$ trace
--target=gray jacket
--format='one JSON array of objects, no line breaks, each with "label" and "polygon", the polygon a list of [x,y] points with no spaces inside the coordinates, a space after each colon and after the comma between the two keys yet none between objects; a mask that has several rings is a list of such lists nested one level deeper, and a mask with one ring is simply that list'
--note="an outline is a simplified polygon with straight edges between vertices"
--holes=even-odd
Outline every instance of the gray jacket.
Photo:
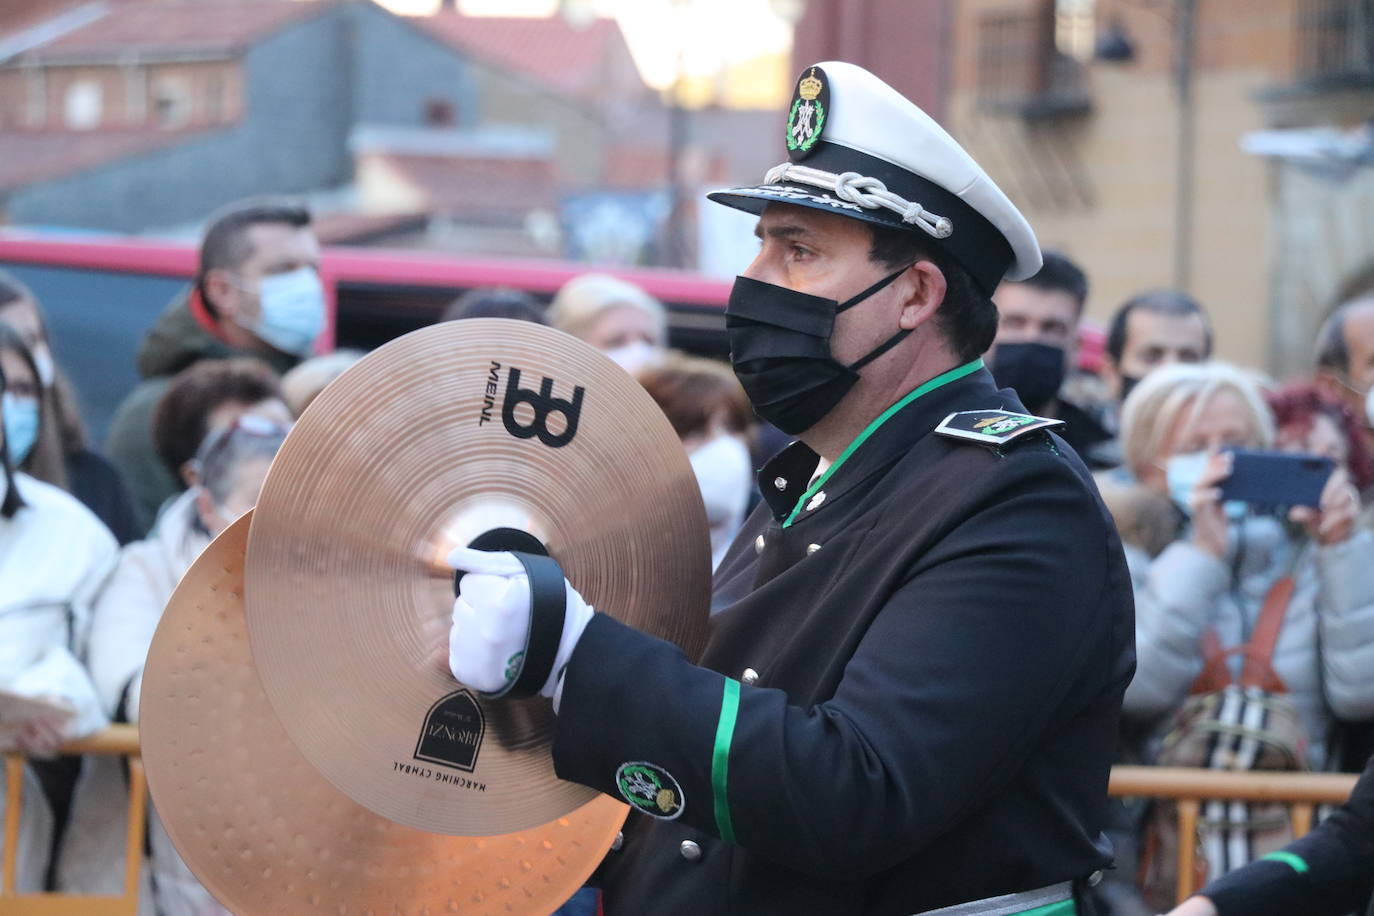
[{"label": "gray jacket", "polygon": [[[1125,695],[1124,710],[1130,716],[1153,717],[1171,713],[1181,705],[1202,668],[1200,640],[1207,626],[1215,627],[1225,648],[1240,645],[1250,637],[1269,587],[1292,568],[1296,586],[1274,651],[1274,669],[1286,684],[1310,738],[1310,765],[1321,769],[1325,761],[1325,741],[1332,718],[1374,719],[1374,535],[1361,528],[1346,541],[1327,547],[1309,546],[1302,554],[1294,553],[1302,547],[1275,518],[1253,517],[1232,525],[1231,548],[1223,561],[1197,548],[1186,535],[1170,544],[1152,561],[1140,549],[1127,546],[1136,598],[1137,672]],[[1234,673],[1239,674],[1240,658],[1233,655]]]}]

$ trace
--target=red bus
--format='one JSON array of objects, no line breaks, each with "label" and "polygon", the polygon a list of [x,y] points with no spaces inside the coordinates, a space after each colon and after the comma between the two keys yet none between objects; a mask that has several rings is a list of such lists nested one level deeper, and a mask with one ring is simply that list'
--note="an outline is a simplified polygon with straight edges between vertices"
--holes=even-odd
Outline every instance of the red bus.
[{"label": "red bus", "polygon": [[[134,359],[143,336],[159,314],[193,277],[197,256],[195,244],[0,231],[0,265],[34,290],[49,318],[56,357],[76,385],[94,438],[101,442],[114,408],[137,381]],[[369,349],[436,320],[447,304],[470,288],[494,285],[515,287],[547,302],[562,284],[577,274],[604,268],[567,262],[461,257],[396,250],[326,247],[320,273],[336,305],[331,329],[333,345]],[[611,268],[607,271],[640,285],[669,307],[671,345],[694,353],[722,357],[727,353],[723,318],[730,282],[672,270]]]}]

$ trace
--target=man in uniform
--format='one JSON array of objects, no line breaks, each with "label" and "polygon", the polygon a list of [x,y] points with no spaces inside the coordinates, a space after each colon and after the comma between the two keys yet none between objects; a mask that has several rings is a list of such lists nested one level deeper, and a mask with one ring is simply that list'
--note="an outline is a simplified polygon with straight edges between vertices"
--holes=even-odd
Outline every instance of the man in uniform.
[{"label": "man in uniform", "polygon": [[[716,572],[711,638],[700,662],[587,606],[570,583],[557,582],[565,617],[554,626],[514,555],[457,549],[449,562],[465,571],[450,639],[450,669],[469,687],[497,693],[514,677],[553,698],[559,721],[553,753],[558,775],[626,800],[636,812],[601,873],[607,914],[1073,914],[1082,886],[1112,861],[1101,834],[1119,705],[1134,666],[1131,589],[1119,542],[1083,465],[1052,431],[1059,422],[1027,415],[1013,392],[997,389],[980,358],[997,329],[990,295],[1004,277],[1027,278],[1041,266],[1038,245],[1024,218],[965,152],[930,118],[869,72],[834,61],[806,69],[798,83],[785,140],[791,155],[758,186],[714,193],[711,199],[760,214],[761,250],[735,288],[726,313],[734,366],[760,416],[800,438],[759,472],[765,498]],[[530,674],[518,655],[541,628],[557,638],[557,652]]]}]

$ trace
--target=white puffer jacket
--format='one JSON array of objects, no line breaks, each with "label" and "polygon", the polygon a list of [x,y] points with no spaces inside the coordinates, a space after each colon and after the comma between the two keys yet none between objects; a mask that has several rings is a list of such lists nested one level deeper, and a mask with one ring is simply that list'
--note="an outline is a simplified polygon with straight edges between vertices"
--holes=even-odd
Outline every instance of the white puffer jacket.
[{"label": "white puffer jacket", "polygon": [[[26,505],[10,519],[0,518],[0,688],[27,696],[54,694],[67,700],[77,711],[67,728],[68,737],[75,738],[101,729],[107,722],[80,657],[89,629],[91,601],[115,563],[118,545],[104,525],[78,501],[61,490],[22,474],[15,474],[16,486]],[[17,875],[19,892],[41,890],[51,842],[52,817],[37,779],[26,770]],[[4,799],[0,796],[0,818],[4,809]]]},{"label": "white puffer jacket", "polygon": [[[1320,770],[1325,762],[1325,743],[1332,717],[1357,720],[1374,718],[1374,536],[1361,527],[1346,541],[1326,547],[1308,546],[1304,553],[1277,519],[1253,516],[1233,525],[1228,556],[1223,561],[1197,548],[1186,536],[1168,545],[1152,562],[1140,549],[1126,547],[1136,591],[1137,672],[1125,695],[1124,710],[1129,716],[1159,717],[1180,707],[1202,668],[1201,637],[1209,625],[1216,629],[1224,648],[1242,645],[1251,635],[1268,589],[1291,568],[1296,586],[1276,644],[1272,666],[1288,688],[1310,740],[1310,766]],[[1233,675],[1238,675],[1241,659],[1233,654]]]},{"label": "white puffer jacket", "polygon": [[[122,702],[127,720],[138,722],[138,703],[144,663],[162,611],[181,577],[210,540],[196,525],[195,491],[189,491],[167,506],[147,540],[126,545],[120,553],[118,566],[96,603],[90,634],[89,665],[100,699],[112,717]],[[98,894],[118,893],[123,884],[124,838],[127,821],[127,780],[118,760],[88,758],[73,801],[71,825],[64,840],[58,872],[59,888],[67,893]],[[155,811],[150,811],[148,822],[153,892],[158,916],[219,916],[226,913],[192,875],[172,845]],[[153,913],[145,879],[145,891],[140,900],[140,916]]]}]

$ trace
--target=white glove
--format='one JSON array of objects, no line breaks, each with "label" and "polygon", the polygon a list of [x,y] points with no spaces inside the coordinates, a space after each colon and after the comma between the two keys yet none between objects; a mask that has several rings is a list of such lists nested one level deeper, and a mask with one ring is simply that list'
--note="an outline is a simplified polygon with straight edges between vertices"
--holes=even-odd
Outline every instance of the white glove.
[{"label": "white glove", "polygon": [[[511,552],[491,552],[459,547],[446,558],[450,566],[466,573],[460,583],[460,593],[454,605],[449,642],[449,666],[454,677],[468,686],[490,694],[500,690],[519,673],[531,623],[530,588],[525,568]],[[562,674],[585,627],[595,611],[564,578],[566,602],[563,630],[552,669],[539,694],[557,700],[554,693],[561,692]]]}]

